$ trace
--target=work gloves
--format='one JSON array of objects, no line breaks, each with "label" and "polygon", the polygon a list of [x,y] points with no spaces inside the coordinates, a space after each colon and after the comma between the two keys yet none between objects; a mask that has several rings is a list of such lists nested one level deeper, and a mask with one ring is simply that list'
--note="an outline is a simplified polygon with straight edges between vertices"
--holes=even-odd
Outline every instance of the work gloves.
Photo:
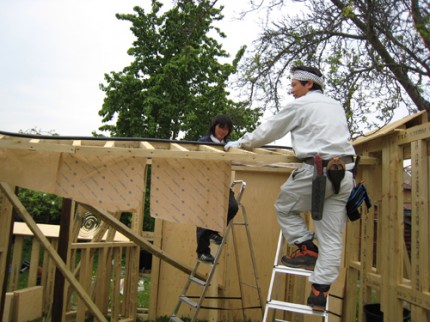
[{"label": "work gloves", "polygon": [[239,141],[229,141],[229,142],[225,144],[224,149],[226,151],[227,151],[231,148],[240,148],[240,144]]}]

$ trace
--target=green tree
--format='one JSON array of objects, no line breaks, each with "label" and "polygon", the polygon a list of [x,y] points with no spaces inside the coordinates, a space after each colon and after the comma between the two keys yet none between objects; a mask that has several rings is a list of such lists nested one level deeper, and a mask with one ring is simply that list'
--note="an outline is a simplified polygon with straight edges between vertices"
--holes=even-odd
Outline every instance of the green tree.
[{"label": "green tree", "polygon": [[[245,48],[240,49],[232,63],[221,63],[229,57],[215,37],[225,38],[225,34],[213,24],[223,19],[222,8],[215,8],[217,0],[179,0],[171,10],[162,11],[163,5],[158,1],[152,0],[150,13],[139,7],[134,7],[134,14],[117,14],[117,19],[132,22],[131,30],[136,38],[128,52],[135,60],[121,71],[105,74],[105,83],[99,86],[106,94],[103,105],[99,113],[104,124],[99,129],[103,131],[109,131],[112,136],[175,139],[181,138],[195,140],[206,133],[210,121],[216,114],[226,114],[230,116],[235,125],[236,135],[254,127],[260,115],[258,111],[247,108],[247,102],[236,102],[230,99],[227,89],[229,77],[237,71],[237,64],[243,55]],[[105,124],[113,121],[117,123]]]},{"label": "green tree", "polygon": [[23,188],[20,188],[17,195],[20,200],[29,213],[32,217],[37,223],[50,224],[59,224],[60,220],[61,211],[62,205],[62,198],[55,195]]},{"label": "green tree", "polygon": [[267,20],[251,54],[241,68],[243,72],[243,79],[252,89],[251,99],[258,97],[264,102],[265,108],[278,109],[282,103],[281,99],[285,92],[290,67],[297,63],[313,65],[320,68],[326,76],[327,90],[328,94],[338,99],[343,103],[349,122],[350,129],[353,134],[359,134],[365,128],[381,127],[392,119],[394,111],[400,106],[406,106],[409,111],[424,110],[430,111],[430,59],[430,6],[428,0],[421,1],[417,0],[405,1],[379,0],[372,1],[362,0],[355,1],[345,0],[309,0],[305,1],[279,0],[262,0],[260,10],[268,10]]}]

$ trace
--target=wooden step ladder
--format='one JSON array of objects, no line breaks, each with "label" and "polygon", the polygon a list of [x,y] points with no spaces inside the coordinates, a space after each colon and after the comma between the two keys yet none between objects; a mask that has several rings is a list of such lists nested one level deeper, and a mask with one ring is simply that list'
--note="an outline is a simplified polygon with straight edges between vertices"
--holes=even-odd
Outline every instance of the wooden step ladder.
[{"label": "wooden step ladder", "polygon": [[279,237],[278,244],[273,267],[271,279],[269,287],[267,300],[264,313],[263,322],[267,322],[269,317],[269,311],[274,310],[271,321],[282,322],[289,322],[285,320],[276,318],[276,310],[293,312],[301,314],[306,314],[321,317],[324,322],[328,322],[328,297],[325,311],[315,311],[308,305],[286,302],[277,299],[273,291],[276,279],[280,282],[279,274],[290,274],[300,276],[309,277],[313,271],[289,267],[281,264],[280,260],[282,256],[283,252],[284,239],[281,230]]},{"label": "wooden step ladder", "polygon": [[[170,318],[170,322],[179,322],[183,321],[177,314],[182,304],[187,305],[195,310],[191,318],[191,322],[196,321],[199,312],[201,308],[210,309],[220,309],[212,307],[203,307],[203,303],[210,285],[223,250],[231,231],[234,249],[239,286],[240,296],[236,297],[218,297],[218,299],[233,299],[241,301],[241,307],[236,310],[242,310],[243,320],[249,320],[246,316],[245,309],[261,309],[261,318],[263,315],[263,302],[259,285],[253,246],[249,230],[247,217],[245,208],[241,203],[241,199],[246,186],[246,182],[241,180],[235,180],[232,184],[232,190],[235,185],[240,184],[239,192],[236,199],[242,212],[243,222],[236,222],[236,217],[231,220],[223,234],[223,239],[217,250],[212,264],[203,262],[198,259],[187,281],[179,298],[173,313]],[[239,252],[235,238],[233,226],[241,226],[245,228],[253,271],[255,285],[245,284],[241,278]],[[243,301],[244,287],[247,286],[256,289],[258,300],[258,305],[250,307],[245,307]],[[211,267],[205,281],[197,277],[199,264],[210,265]],[[191,296],[188,294],[189,286],[193,284],[201,288],[201,292],[199,296]],[[244,247],[241,247],[240,251],[244,252]],[[192,300],[192,298],[197,298],[197,301]]]}]

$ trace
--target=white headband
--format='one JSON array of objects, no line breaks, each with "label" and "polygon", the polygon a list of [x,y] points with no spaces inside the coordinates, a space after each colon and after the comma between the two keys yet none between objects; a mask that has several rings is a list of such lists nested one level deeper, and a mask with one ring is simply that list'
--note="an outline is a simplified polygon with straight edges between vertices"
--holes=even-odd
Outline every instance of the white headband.
[{"label": "white headband", "polygon": [[321,86],[322,90],[324,87],[324,82],[323,78],[316,75],[310,72],[305,71],[301,70],[295,70],[292,75],[292,79],[295,79],[301,81],[307,81],[311,80],[315,83]]}]

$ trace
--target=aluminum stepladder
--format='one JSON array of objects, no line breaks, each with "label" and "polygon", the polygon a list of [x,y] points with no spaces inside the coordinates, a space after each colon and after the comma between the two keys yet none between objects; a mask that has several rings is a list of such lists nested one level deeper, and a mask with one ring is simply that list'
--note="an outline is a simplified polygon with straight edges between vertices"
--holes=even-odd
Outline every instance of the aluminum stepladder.
[{"label": "aluminum stepladder", "polygon": [[[179,322],[183,321],[177,314],[182,304],[185,304],[194,309],[194,313],[191,318],[191,322],[196,321],[199,312],[206,297],[206,294],[213,277],[224,247],[231,231],[234,249],[239,286],[240,297],[230,298],[233,299],[240,299],[242,306],[241,308],[244,322],[246,319],[245,309],[242,296],[243,296],[245,283],[242,283],[240,269],[239,252],[235,238],[233,226],[241,226],[245,227],[246,235],[248,243],[250,256],[252,263],[252,267],[255,280],[255,285],[250,287],[255,288],[259,302],[257,306],[247,308],[262,310],[261,311],[261,316],[263,316],[263,303],[260,288],[258,282],[258,277],[256,267],[256,262],[254,254],[254,250],[248,225],[248,221],[245,207],[241,203],[242,196],[246,187],[246,182],[241,180],[236,180],[232,182],[231,188],[240,183],[240,188],[236,198],[237,201],[242,213],[243,222],[236,222],[237,214],[230,222],[224,232],[222,243],[218,247],[213,264],[204,263],[197,259],[194,267],[185,285],[177,303],[173,313],[170,318],[170,322]],[[202,289],[197,301],[193,301],[187,293],[191,284],[194,284],[198,286]],[[202,280],[197,277],[198,268],[201,263],[211,266],[206,280]],[[223,299],[229,299],[227,296]],[[218,309],[216,308],[208,308],[211,309]]]},{"label": "aluminum stepladder", "polygon": [[290,267],[280,264],[280,258],[282,257],[284,240],[281,230],[279,237],[278,245],[275,257],[272,273],[265,310],[264,313],[263,322],[268,322],[269,310],[274,310],[272,320],[278,322],[288,322],[285,320],[275,318],[276,310],[293,312],[301,314],[306,314],[321,317],[324,322],[328,322],[328,314],[329,316],[328,308],[329,302],[327,297],[326,311],[314,311],[311,307],[307,305],[288,302],[281,301],[273,298],[273,290],[277,274],[289,274],[307,277],[311,275],[312,271]]}]

